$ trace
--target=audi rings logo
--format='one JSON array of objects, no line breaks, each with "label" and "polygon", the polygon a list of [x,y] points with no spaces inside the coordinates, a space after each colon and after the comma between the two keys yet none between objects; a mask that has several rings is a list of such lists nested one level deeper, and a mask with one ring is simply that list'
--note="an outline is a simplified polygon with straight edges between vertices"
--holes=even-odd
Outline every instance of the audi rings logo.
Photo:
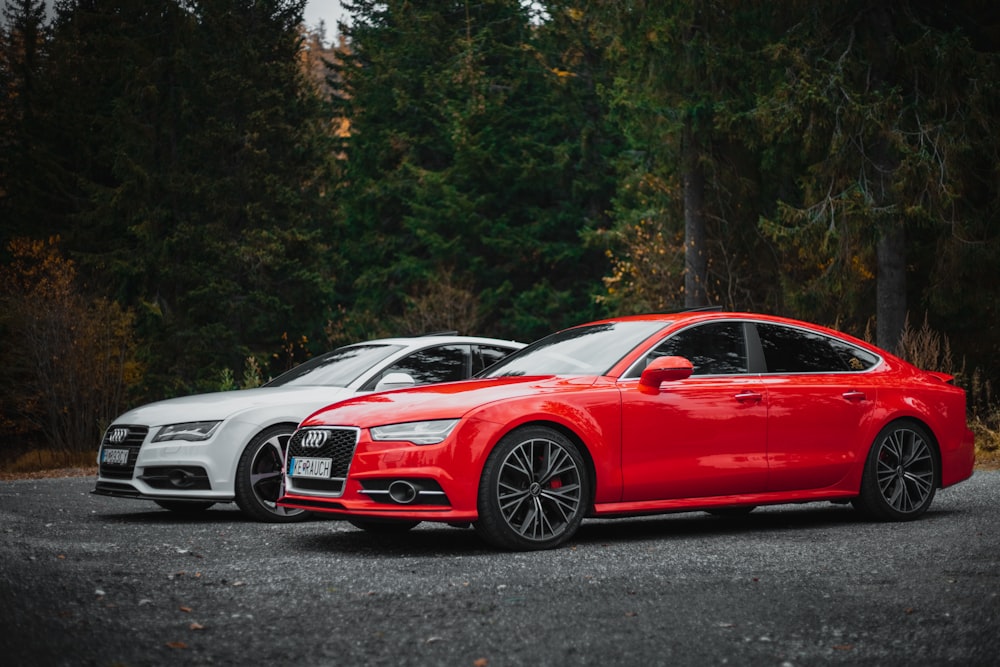
[{"label": "audi rings logo", "polygon": [[318,448],[323,446],[329,437],[329,432],[325,430],[310,430],[305,433],[301,443],[301,446],[305,448]]},{"label": "audi rings logo", "polygon": [[108,441],[112,443],[120,443],[124,442],[127,438],[128,434],[128,428],[114,428],[109,431],[108,437]]}]

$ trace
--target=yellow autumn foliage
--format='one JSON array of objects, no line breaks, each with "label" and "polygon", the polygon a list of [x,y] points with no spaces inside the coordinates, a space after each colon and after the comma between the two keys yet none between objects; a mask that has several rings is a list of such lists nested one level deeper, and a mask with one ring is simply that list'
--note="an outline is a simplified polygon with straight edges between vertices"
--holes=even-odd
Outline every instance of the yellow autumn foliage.
[{"label": "yellow autumn foliage", "polygon": [[43,240],[17,238],[8,243],[10,262],[0,267],[0,323],[6,343],[0,353],[0,427],[11,444],[29,443],[65,452],[95,450],[104,427],[122,410],[126,391],[140,380],[143,370],[137,358],[133,313],[113,300],[86,297],[78,287],[75,264],[60,253],[58,237]]}]

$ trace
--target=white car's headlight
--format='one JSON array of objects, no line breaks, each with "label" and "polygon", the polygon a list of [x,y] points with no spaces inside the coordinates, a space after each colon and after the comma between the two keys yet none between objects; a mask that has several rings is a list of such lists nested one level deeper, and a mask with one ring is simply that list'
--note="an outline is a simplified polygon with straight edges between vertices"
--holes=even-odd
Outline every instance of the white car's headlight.
[{"label": "white car's headlight", "polygon": [[222,422],[220,421],[205,421],[201,422],[192,422],[167,425],[162,427],[152,441],[155,442],[175,440],[196,441],[206,440],[212,436]]},{"label": "white car's headlight", "polygon": [[438,420],[400,423],[374,427],[370,429],[372,439],[378,441],[407,441],[417,445],[427,445],[440,443],[447,437],[458,423],[459,419]]}]

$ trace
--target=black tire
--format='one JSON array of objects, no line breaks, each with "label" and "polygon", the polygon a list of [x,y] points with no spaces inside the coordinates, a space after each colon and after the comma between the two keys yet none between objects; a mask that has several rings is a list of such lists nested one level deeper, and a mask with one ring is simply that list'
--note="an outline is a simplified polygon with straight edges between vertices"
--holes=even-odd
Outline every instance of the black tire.
[{"label": "black tire", "polygon": [[349,523],[357,528],[373,534],[394,534],[406,532],[417,526],[421,522],[417,521],[370,519],[353,518],[348,520]]},{"label": "black tire", "polygon": [[868,518],[883,521],[904,521],[916,519],[928,509],[934,497],[938,483],[938,460],[934,442],[925,428],[912,421],[897,421],[888,425],[878,434],[867,457],[861,484],[860,495],[851,501],[855,508]]},{"label": "black tire", "polygon": [[244,449],[237,467],[235,491],[237,504],[244,513],[257,521],[273,523],[286,523],[302,521],[310,517],[308,511],[279,507],[276,502],[283,491],[282,469],[288,442],[296,426],[291,424],[281,424],[266,429],[255,436]]},{"label": "black tire", "polygon": [[215,503],[211,501],[195,501],[173,500],[155,500],[154,502],[162,508],[180,514],[198,514],[212,507]]},{"label": "black tire", "polygon": [[497,547],[512,550],[539,550],[557,547],[573,537],[588,509],[590,500],[590,480],[584,460],[578,449],[568,437],[550,427],[530,426],[513,431],[502,439],[487,459],[479,485],[477,531],[484,540]]}]

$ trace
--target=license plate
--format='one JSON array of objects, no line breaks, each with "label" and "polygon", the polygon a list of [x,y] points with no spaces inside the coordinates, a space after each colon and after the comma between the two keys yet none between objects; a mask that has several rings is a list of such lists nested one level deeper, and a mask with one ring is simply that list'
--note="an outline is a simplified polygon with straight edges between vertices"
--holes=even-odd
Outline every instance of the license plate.
[{"label": "license plate", "polygon": [[129,450],[125,449],[102,449],[102,462],[111,465],[127,465]]},{"label": "license plate", "polygon": [[328,458],[292,457],[290,464],[289,472],[290,476],[295,477],[329,478],[332,465],[332,459]]}]

